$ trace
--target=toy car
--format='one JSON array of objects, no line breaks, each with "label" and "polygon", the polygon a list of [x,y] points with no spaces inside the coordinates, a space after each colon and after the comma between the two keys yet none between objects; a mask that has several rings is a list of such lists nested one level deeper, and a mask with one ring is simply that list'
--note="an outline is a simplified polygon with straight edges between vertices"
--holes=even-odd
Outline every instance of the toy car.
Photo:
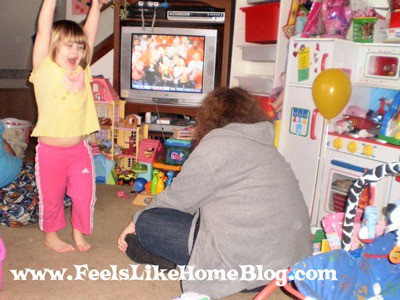
[{"label": "toy car", "polygon": [[118,185],[122,186],[125,184],[129,184],[129,186],[133,186],[134,182],[135,178],[136,180],[136,175],[132,171],[126,170],[122,170],[119,175],[118,173],[117,181]]}]

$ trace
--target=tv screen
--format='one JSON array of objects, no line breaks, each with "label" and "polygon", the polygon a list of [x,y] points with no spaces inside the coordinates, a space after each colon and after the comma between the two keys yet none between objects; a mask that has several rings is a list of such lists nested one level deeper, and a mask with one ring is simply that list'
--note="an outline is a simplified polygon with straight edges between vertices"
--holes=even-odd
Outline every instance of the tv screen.
[{"label": "tv screen", "polygon": [[217,34],[217,30],[184,28],[156,27],[152,28],[132,27],[122,27],[121,46],[121,97],[129,101],[141,102],[145,103],[152,102],[167,104],[199,106],[206,93],[214,89]]},{"label": "tv screen", "polygon": [[202,93],[203,89],[204,49],[205,36],[199,36],[154,34],[140,34],[142,35],[132,34],[132,63],[131,88],[134,90],[145,90],[175,92],[181,92]]}]

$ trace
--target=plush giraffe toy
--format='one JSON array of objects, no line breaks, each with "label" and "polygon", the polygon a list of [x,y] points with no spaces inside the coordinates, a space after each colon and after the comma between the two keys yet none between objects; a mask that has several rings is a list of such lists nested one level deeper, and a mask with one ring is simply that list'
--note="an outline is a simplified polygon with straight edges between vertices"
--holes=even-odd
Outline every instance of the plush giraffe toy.
[{"label": "plush giraffe toy", "polygon": [[[394,162],[381,165],[369,170],[354,183],[349,192],[343,225],[342,236],[342,249],[349,251],[351,248],[351,241],[354,228],[354,222],[356,209],[358,205],[360,195],[367,184],[374,183],[389,175],[400,175],[400,162]],[[389,254],[389,258],[392,263],[400,263],[400,201],[395,210],[391,213],[390,218],[392,223],[388,229],[392,230],[396,230],[397,240],[396,244]]]}]

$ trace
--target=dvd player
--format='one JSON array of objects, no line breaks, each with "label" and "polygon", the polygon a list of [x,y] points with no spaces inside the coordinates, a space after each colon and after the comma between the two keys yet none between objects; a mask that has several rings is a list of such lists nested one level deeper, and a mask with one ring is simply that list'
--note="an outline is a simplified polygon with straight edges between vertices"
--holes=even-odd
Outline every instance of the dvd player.
[{"label": "dvd player", "polygon": [[204,22],[223,23],[225,20],[225,12],[221,12],[201,11],[197,11],[175,10],[169,10],[167,13],[167,19],[170,20],[178,21],[195,22]]}]

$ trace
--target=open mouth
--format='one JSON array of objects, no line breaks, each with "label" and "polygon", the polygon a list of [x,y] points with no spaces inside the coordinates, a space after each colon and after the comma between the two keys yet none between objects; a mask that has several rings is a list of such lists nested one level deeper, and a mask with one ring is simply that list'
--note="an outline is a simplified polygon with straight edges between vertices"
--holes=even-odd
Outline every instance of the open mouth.
[{"label": "open mouth", "polygon": [[68,60],[69,64],[73,67],[76,65],[77,61],[77,59],[75,58],[69,58]]}]

